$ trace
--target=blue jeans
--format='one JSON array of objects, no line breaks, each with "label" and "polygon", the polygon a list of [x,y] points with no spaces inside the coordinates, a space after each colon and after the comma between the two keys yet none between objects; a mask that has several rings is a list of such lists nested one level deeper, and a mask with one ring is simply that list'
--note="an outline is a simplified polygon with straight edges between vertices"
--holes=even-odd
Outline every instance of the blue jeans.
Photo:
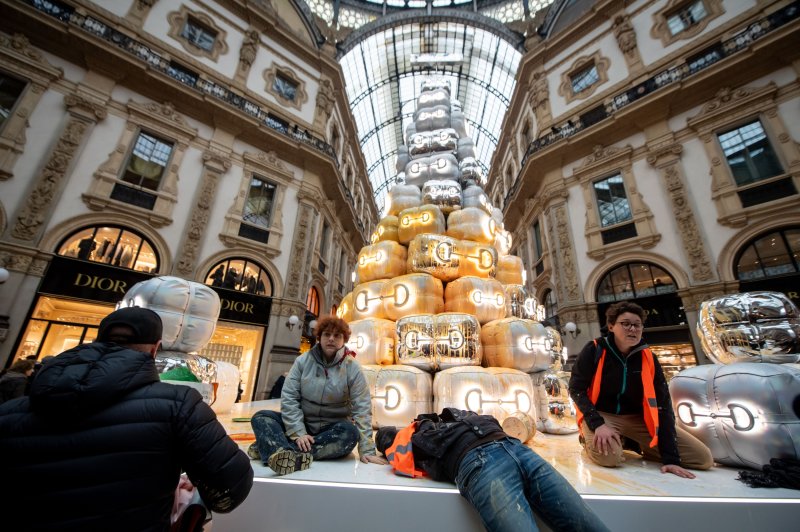
[{"label": "blue jeans", "polygon": [[[355,447],[359,440],[359,432],[355,425],[346,421],[340,421],[326,426],[318,434],[313,434],[314,440],[311,452],[314,460],[322,460],[339,458],[350,454]],[[258,412],[252,417],[251,422],[260,456],[265,463],[274,452],[281,449],[289,449],[299,452],[297,445],[286,437],[285,428],[280,412],[263,410]]]},{"label": "blue jeans", "polygon": [[460,492],[480,514],[484,527],[489,531],[517,532],[538,530],[534,518],[534,513],[554,531],[575,531],[608,532],[608,529],[587,505],[571,485],[548,463],[529,448],[512,438],[504,438],[477,447],[469,451],[460,462],[455,480]]}]

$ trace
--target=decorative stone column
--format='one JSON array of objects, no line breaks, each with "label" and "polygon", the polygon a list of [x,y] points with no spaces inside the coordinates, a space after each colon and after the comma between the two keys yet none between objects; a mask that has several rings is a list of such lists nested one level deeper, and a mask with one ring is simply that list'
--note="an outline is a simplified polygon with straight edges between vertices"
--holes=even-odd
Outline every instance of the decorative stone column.
[{"label": "decorative stone column", "polygon": [[657,169],[663,178],[667,193],[670,198],[675,219],[687,261],[689,265],[693,281],[698,282],[706,282],[716,280],[716,275],[708,254],[705,243],[696,219],[684,182],[683,170],[680,164],[680,158],[683,147],[675,142],[650,148],[647,158],[648,163]]},{"label": "decorative stone column", "polygon": [[192,215],[181,246],[181,250],[175,261],[175,271],[188,279],[192,279],[196,266],[199,246],[208,224],[210,210],[216,193],[217,186],[221,178],[231,166],[229,154],[207,149],[203,154],[203,163],[204,169],[200,184],[196,193],[197,200],[195,206],[192,210]]},{"label": "decorative stone column", "polygon": [[305,290],[310,282],[316,238],[316,230],[319,213],[319,196],[306,189],[302,189],[298,192],[297,199],[299,203],[297,213],[289,272],[284,297],[290,299],[305,301]]},{"label": "decorative stone column", "polygon": [[56,145],[47,158],[45,163],[38,176],[34,178],[31,190],[25,202],[18,210],[11,233],[12,239],[22,242],[35,242],[40,238],[44,223],[50,214],[55,202],[62,192],[68,172],[86,135],[97,121],[104,119],[107,113],[106,107],[102,103],[78,94],[69,94],[65,98],[68,114],[68,118],[57,141]]},{"label": "decorative stone column", "polygon": [[560,308],[574,304],[579,304],[583,303],[583,298],[578,277],[576,257],[570,229],[569,216],[566,202],[561,202],[550,207],[545,210],[550,248],[551,258],[553,262],[553,274]]}]

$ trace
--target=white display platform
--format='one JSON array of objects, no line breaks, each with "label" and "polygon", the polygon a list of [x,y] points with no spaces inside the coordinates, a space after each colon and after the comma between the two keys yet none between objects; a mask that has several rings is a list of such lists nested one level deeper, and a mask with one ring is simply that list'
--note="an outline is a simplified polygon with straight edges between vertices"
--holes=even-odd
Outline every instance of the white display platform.
[{"label": "white display platform", "polygon": [[[252,461],[256,479],[248,499],[231,514],[214,514],[212,532],[347,530],[414,531],[483,531],[477,515],[452,484],[395,476],[389,467],[361,463],[354,454],[341,460],[316,462],[308,470],[280,477],[259,462]],[[622,467],[614,469],[602,468],[583,459],[576,435],[558,436],[538,433],[529,445],[567,478],[612,531],[682,532],[793,530],[800,519],[800,490],[751,488],[736,479],[739,469],[718,466],[707,472],[695,472],[698,478],[691,480],[661,473],[658,464],[645,461],[632,453]],[[279,400],[235,404],[230,414],[218,416],[231,434],[252,433],[250,423],[230,421],[235,417],[248,417],[260,409],[279,410]],[[241,442],[245,450],[250,443]]]}]

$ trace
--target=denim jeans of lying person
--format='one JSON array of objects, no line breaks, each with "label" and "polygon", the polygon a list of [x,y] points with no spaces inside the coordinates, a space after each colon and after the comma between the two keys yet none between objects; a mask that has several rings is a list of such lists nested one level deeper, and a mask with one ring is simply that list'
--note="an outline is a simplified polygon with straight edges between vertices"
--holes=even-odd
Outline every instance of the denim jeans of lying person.
[{"label": "denim jeans of lying person", "polygon": [[491,532],[518,532],[539,530],[534,519],[534,514],[554,531],[589,532],[609,532],[607,528],[564,477],[559,474],[552,466],[529,448],[513,438],[504,438],[477,447],[469,451],[460,462],[455,480],[460,492],[477,510],[486,529]]},{"label": "denim jeans of lying person", "polygon": [[[314,439],[311,452],[314,460],[322,460],[339,458],[350,454],[358,442],[360,433],[354,424],[346,421],[341,421],[326,426],[318,433],[313,435]],[[275,452],[282,449],[289,449],[300,452],[296,444],[288,439],[285,433],[285,427],[280,413],[268,410],[263,410],[256,413],[251,419],[251,423],[256,439],[258,450],[263,462],[266,463],[270,456]]]}]

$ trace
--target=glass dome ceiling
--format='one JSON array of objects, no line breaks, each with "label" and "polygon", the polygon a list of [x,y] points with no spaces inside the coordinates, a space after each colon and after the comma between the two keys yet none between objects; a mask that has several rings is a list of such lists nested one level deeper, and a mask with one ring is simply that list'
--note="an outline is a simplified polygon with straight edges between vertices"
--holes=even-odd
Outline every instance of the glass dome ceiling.
[{"label": "glass dome ceiling", "polygon": [[358,131],[360,145],[365,159],[377,209],[383,217],[386,194],[395,181],[397,148],[404,142],[404,130],[411,121],[423,80],[431,75],[450,80],[452,97],[462,102],[469,134],[474,139],[476,157],[486,173],[499,138],[501,126],[515,86],[515,77],[523,51],[525,22],[537,11],[549,5],[553,0],[318,0],[305,0],[319,21],[339,30],[344,28],[350,32],[338,45],[347,94]]}]

